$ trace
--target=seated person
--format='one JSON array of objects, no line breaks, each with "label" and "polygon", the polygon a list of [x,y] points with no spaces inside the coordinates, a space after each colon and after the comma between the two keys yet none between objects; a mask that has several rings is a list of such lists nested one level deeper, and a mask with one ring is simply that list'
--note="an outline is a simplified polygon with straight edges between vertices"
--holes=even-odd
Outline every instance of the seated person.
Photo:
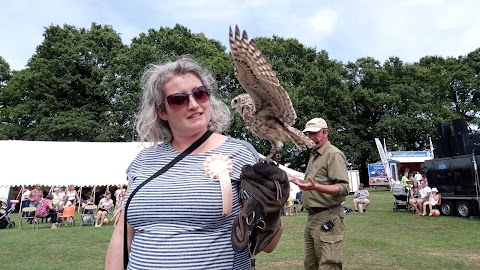
[{"label": "seated person", "polygon": [[[73,204],[68,200],[68,196],[66,195],[64,195],[62,199],[58,204],[57,210],[58,208],[58,213],[63,213],[65,207],[71,206]],[[68,218],[63,218],[63,222],[64,220],[65,224],[68,220]]]},{"label": "seated person", "polygon": [[296,204],[298,208],[298,205],[302,205],[301,208],[302,213],[304,210],[304,208],[302,202],[302,196],[303,194],[301,190],[297,192],[295,202],[294,200],[294,204]]},{"label": "seated person", "polygon": [[58,209],[59,213],[63,213],[63,209],[66,207],[70,206],[73,204],[68,200],[68,196],[64,195],[61,201],[59,201],[58,205]]},{"label": "seated person", "polygon": [[82,202],[81,206],[82,210],[82,214],[94,214],[94,210],[92,209],[86,210],[85,207],[89,205],[95,205],[93,201],[93,196],[89,195],[87,195],[87,199],[83,201]]},{"label": "seated person", "polygon": [[422,216],[425,216],[426,214],[426,208],[428,204],[430,212],[429,216],[432,216],[432,208],[439,203],[440,199],[440,194],[438,193],[438,189],[434,187],[434,188],[431,189],[432,194],[429,199],[429,200],[423,203],[423,211]]},{"label": "seated person", "polygon": [[353,200],[355,211],[358,212],[358,204],[364,204],[363,211],[364,212],[366,212],[369,204],[370,202],[368,198],[369,198],[369,191],[364,189],[364,184],[362,183],[359,184],[359,188],[354,194],[354,200]]},{"label": "seated person", "polygon": [[421,209],[418,209],[417,202],[418,199],[420,199],[419,187],[419,183],[416,181],[414,181],[412,187],[410,188],[410,192],[409,203],[414,213],[418,215],[421,214]]},{"label": "seated person", "polygon": [[103,225],[103,221],[108,212],[112,209],[113,209],[113,201],[111,198],[111,193],[108,191],[107,190],[105,197],[100,200],[98,208],[98,211],[95,223],[95,227],[100,227]]},{"label": "seated person", "polygon": [[54,187],[53,197],[52,202],[54,206],[58,206],[59,201],[60,203],[60,198],[58,194],[59,190],[59,189],[57,186],[55,189]]},{"label": "seated person", "polygon": [[289,216],[293,216],[293,199],[290,195],[289,198],[288,198],[286,203],[284,207],[285,207],[285,215]]},{"label": "seated person", "polygon": [[47,205],[47,212],[45,217],[48,219],[49,217],[50,219],[51,225],[51,229],[56,229],[58,228],[57,217],[58,213],[57,215],[56,207],[53,204],[54,195],[52,194],[48,194],[46,198],[41,202],[44,203]]},{"label": "seated person", "polygon": [[417,202],[417,209],[420,210],[418,211],[423,210],[423,204],[429,200],[431,195],[431,188],[428,186],[427,186],[425,181],[421,179],[420,183],[420,187],[419,191],[420,197],[416,200]]},{"label": "seated person", "polygon": [[125,197],[125,192],[121,192],[123,193],[120,193],[117,201],[115,207],[115,211],[113,216],[112,219],[115,227],[118,222],[118,219],[117,219],[120,215],[121,211],[123,210],[122,205],[123,202]]}]

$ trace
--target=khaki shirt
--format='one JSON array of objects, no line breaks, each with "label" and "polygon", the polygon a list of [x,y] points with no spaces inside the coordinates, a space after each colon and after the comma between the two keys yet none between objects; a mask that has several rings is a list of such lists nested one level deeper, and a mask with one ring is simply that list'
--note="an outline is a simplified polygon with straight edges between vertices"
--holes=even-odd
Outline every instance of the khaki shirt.
[{"label": "khaki shirt", "polygon": [[319,207],[324,208],[339,204],[345,201],[346,197],[349,193],[349,186],[346,157],[343,152],[328,142],[312,154],[309,160],[305,174],[305,183],[308,183],[307,176],[311,176],[317,184],[328,185],[336,184],[339,188],[339,195],[335,197],[329,194],[311,190],[303,191],[303,204],[307,209],[315,207]]}]

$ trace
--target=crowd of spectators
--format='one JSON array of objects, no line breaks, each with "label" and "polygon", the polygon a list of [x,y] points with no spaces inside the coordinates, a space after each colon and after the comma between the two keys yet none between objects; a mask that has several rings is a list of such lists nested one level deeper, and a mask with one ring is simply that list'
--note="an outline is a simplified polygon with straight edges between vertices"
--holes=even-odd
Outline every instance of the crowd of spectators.
[{"label": "crowd of spectators", "polygon": [[[17,200],[22,196],[21,200],[22,202],[20,206],[22,210],[26,207],[34,207],[37,209],[35,214],[31,214],[33,218],[26,221],[29,223],[38,222],[39,219],[46,220],[51,223],[51,229],[57,229],[59,223],[68,223],[68,218],[59,217],[63,212],[65,208],[73,205],[80,208],[83,214],[88,214],[95,215],[95,210],[90,209],[86,210],[85,207],[88,205],[95,205],[95,197],[90,193],[83,194],[84,200],[81,200],[80,192],[76,189],[74,185],[68,185],[66,192],[64,187],[59,186],[53,188],[49,191],[45,192],[40,184],[36,184],[32,190],[26,187],[17,194]],[[96,227],[102,226],[104,220],[107,220],[109,215],[114,219],[118,216],[118,212],[120,212],[121,206],[126,190],[124,186],[118,185],[115,191],[115,200],[112,199],[111,192],[107,190],[100,195],[100,199],[96,213]],[[24,218],[28,213],[22,213]]]}]

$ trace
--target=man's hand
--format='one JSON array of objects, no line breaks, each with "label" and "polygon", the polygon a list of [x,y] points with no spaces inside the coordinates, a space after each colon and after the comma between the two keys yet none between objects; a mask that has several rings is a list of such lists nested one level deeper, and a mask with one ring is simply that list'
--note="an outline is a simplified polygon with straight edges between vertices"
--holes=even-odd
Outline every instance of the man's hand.
[{"label": "man's hand", "polygon": [[286,172],[289,182],[296,184],[298,186],[300,182],[299,179],[291,175],[290,173]]},{"label": "man's hand", "polygon": [[308,182],[306,183],[288,173],[287,172],[288,180],[291,182],[297,185],[302,191],[309,190],[315,190],[315,182],[313,178],[309,176],[307,176],[307,178]]},{"label": "man's hand", "polygon": [[309,176],[307,176],[308,183],[302,182],[300,182],[296,183],[299,188],[304,191],[307,190],[315,190],[315,182],[313,178]]}]

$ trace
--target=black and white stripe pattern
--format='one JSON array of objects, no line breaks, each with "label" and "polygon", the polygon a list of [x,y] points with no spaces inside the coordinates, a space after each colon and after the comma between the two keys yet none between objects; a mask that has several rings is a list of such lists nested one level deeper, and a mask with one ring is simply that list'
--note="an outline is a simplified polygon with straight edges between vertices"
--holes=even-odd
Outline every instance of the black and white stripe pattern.
[{"label": "black and white stripe pattern", "polygon": [[[132,244],[128,269],[249,269],[249,255],[247,250],[239,253],[233,250],[231,242],[231,231],[234,218],[241,209],[240,186],[239,177],[243,166],[247,164],[253,164],[258,161],[258,154],[250,144],[230,137],[220,147],[209,152],[187,156],[162,175],[148,183],[137,192],[130,203],[128,213],[128,223],[135,229],[135,237]],[[132,190],[178,155],[169,143],[159,144],[155,149],[148,149],[141,152],[126,171],[131,185],[126,201]],[[234,166],[231,175],[233,192],[232,196],[233,210],[229,216],[222,216],[222,202],[219,182],[212,179],[204,174],[203,161],[213,154],[221,154],[229,156]]]}]

